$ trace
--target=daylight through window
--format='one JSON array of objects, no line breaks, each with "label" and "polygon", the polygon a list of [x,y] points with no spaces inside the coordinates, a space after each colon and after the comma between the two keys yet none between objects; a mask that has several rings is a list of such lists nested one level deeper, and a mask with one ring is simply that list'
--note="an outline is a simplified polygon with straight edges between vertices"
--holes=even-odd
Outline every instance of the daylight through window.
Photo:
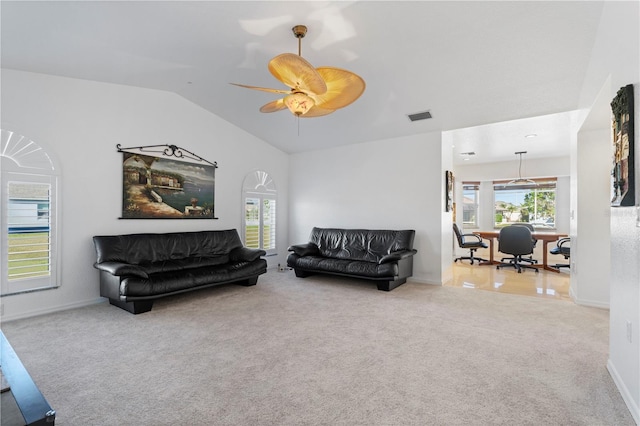
[{"label": "daylight through window", "polygon": [[244,245],[250,248],[259,248],[264,250],[269,254],[276,254],[276,192],[275,185],[267,173],[262,171],[257,171],[247,176],[243,185],[244,215],[243,229]]},{"label": "daylight through window", "polygon": [[478,198],[479,194],[480,182],[462,182],[463,192],[463,228],[478,228],[479,199]]},{"label": "daylight through window", "polygon": [[34,142],[22,136],[2,129],[1,135],[2,185],[0,189],[0,203],[2,236],[1,241],[0,294],[4,296],[31,291],[58,287],[58,228],[57,224],[58,198],[58,176],[50,155]]},{"label": "daylight through window", "polygon": [[531,223],[535,228],[546,229],[555,229],[556,199],[556,178],[547,178],[545,179],[536,179],[530,184],[510,184],[506,181],[494,181],[494,227],[501,227],[515,223]]}]

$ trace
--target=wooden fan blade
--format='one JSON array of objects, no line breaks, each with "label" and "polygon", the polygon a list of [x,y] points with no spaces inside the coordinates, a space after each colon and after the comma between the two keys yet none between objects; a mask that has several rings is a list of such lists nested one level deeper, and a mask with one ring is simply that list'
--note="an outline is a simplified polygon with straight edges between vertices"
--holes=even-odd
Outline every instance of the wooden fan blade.
[{"label": "wooden fan blade", "polygon": [[322,94],[309,94],[314,100],[317,106],[325,109],[329,109],[333,110],[345,107],[352,103],[360,97],[365,89],[366,85],[363,79],[359,76],[349,71],[343,69],[332,67],[319,67],[317,70],[324,80],[327,87],[326,93]]},{"label": "wooden fan blade", "polygon": [[286,105],[284,103],[284,99],[278,99],[278,100],[270,102],[264,105],[260,108],[260,112],[267,113],[269,113],[279,111],[283,109],[287,109]]},{"label": "wooden fan blade", "polygon": [[267,92],[274,93],[289,94],[292,92],[289,90],[276,89],[266,88],[260,87],[247,85],[232,83],[230,83],[230,84],[245,88]]},{"label": "wooden fan blade", "polygon": [[268,65],[269,70],[275,78],[293,89],[304,92],[309,95],[323,95],[327,90],[327,86],[324,79],[312,65],[299,55],[288,53],[284,53],[273,58]]},{"label": "wooden fan blade", "polygon": [[336,110],[332,109],[327,109],[316,106],[310,108],[308,112],[305,114],[298,116],[301,118],[311,118],[315,117],[324,116],[332,113]]}]

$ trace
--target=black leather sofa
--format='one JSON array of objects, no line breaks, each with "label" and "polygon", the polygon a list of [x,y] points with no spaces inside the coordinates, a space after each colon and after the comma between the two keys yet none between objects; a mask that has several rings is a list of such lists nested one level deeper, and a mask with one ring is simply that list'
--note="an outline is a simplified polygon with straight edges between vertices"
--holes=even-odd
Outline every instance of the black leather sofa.
[{"label": "black leather sofa", "polygon": [[100,271],[100,295],[109,299],[110,303],[135,314],[146,312],[152,309],[153,300],[157,298],[226,283],[236,283],[247,286],[256,284],[259,275],[266,272],[267,262],[262,257],[267,253],[263,250],[244,247],[236,230],[167,233],[159,234],[150,233],[92,237],[98,258],[93,266]]},{"label": "black leather sofa", "polygon": [[412,275],[413,263],[413,255],[418,252],[412,248],[415,235],[415,230],[380,230],[323,228],[313,227],[308,243],[290,246],[286,265],[294,269],[297,277],[305,277],[314,273],[323,273],[374,280],[379,290],[389,291],[406,282],[406,279]]}]

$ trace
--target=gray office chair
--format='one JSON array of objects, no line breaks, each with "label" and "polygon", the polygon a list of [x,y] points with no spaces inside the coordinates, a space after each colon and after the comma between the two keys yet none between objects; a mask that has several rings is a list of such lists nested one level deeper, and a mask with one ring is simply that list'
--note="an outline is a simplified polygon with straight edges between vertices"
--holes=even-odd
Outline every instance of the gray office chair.
[{"label": "gray office chair", "polygon": [[[564,256],[565,259],[570,259],[570,238],[562,238],[557,241],[556,246],[549,251],[551,254]],[[566,267],[570,267],[570,263],[568,263],[551,265],[556,268]]]},{"label": "gray office chair", "polygon": [[528,228],[523,226],[514,225],[505,227],[500,230],[498,251],[513,256],[506,262],[501,262],[496,269],[506,266],[514,267],[520,274],[523,268],[528,268],[533,269],[538,272],[538,268],[533,266],[523,258],[523,256],[532,255],[534,247],[534,241],[532,237],[531,232]]},{"label": "gray office chair", "polygon": [[[535,230],[534,226],[529,223],[515,223],[512,225],[522,226],[526,227],[534,234]],[[528,257],[523,257],[522,260],[528,262],[532,264],[535,264],[539,262],[531,256]],[[533,246],[535,250],[537,239],[533,238]]]},{"label": "gray office chair", "polygon": [[470,264],[473,265],[475,260],[480,261],[487,261],[486,259],[480,258],[474,256],[475,251],[481,248],[488,248],[487,244],[483,242],[481,237],[479,235],[471,233],[466,234],[462,234],[456,223],[453,223],[453,229],[457,239],[460,247],[466,249],[470,249],[470,256],[457,257],[454,261],[454,263],[460,260],[470,260]]}]

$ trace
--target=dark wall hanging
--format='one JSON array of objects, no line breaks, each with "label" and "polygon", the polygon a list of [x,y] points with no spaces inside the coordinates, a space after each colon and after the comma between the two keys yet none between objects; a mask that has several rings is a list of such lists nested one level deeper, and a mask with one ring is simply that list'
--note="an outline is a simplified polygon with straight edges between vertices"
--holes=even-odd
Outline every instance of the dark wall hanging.
[{"label": "dark wall hanging", "polygon": [[628,85],[619,89],[616,96],[611,102],[612,114],[612,125],[614,152],[612,175],[612,195],[611,206],[635,206],[635,180],[634,153],[635,149],[634,138],[634,101],[633,85]]},{"label": "dark wall hanging", "polygon": [[123,152],[123,192],[122,219],[216,219],[214,212],[215,202],[215,171],[217,163],[212,163],[183,148],[172,145],[154,145],[124,148],[117,144],[118,152]]},{"label": "dark wall hanging", "polygon": [[453,211],[453,196],[454,180],[454,176],[452,171],[445,171],[445,212]]}]

